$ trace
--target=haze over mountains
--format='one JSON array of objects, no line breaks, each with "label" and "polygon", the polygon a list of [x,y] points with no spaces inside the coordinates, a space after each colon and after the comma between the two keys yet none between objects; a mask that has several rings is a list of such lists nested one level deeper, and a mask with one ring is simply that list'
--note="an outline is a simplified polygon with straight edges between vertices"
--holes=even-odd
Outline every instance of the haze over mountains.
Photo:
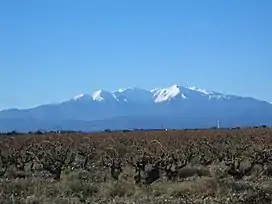
[{"label": "haze over mountains", "polygon": [[48,104],[29,109],[20,110],[16,109],[12,109],[0,111],[0,131],[14,131],[57,130],[70,130],[95,131],[107,129],[151,128],[169,128],[208,128],[216,125],[218,119],[223,127],[263,125],[272,125],[272,104],[268,102],[259,100],[249,97],[243,97],[232,95],[227,95],[212,91],[208,91],[194,87],[173,85],[165,88],[156,88],[152,90],[146,90],[138,88],[130,88],[122,89],[112,92],[102,90],[96,91],[92,94],[82,94],[66,101],[55,104]]}]

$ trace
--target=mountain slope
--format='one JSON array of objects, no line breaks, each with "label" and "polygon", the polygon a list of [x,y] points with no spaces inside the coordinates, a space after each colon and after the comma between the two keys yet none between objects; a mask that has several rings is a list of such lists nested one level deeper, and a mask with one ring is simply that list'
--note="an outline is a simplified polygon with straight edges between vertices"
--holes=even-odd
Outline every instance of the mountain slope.
[{"label": "mountain slope", "polygon": [[249,97],[243,97],[231,95],[227,95],[212,91],[205,90],[193,87],[173,85],[165,88],[157,88],[150,90],[135,88],[120,89],[116,91],[112,92],[101,90],[96,91],[92,94],[82,94],[63,102],[55,104],[44,105],[29,109],[22,110],[14,109],[0,111],[0,131],[9,131],[13,130],[22,131],[28,131],[36,129],[72,129],[88,131],[109,128],[115,129],[130,128],[159,128],[163,125],[169,128],[204,127],[208,127],[216,125],[216,121],[220,119],[222,126],[245,126],[265,124],[272,125],[272,104]]}]

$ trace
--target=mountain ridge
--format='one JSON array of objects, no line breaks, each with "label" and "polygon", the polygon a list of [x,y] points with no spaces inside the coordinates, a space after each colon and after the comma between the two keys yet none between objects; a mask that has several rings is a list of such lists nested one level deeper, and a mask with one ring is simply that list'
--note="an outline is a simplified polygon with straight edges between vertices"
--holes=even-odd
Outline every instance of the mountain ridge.
[{"label": "mountain ridge", "polygon": [[245,97],[234,95],[224,94],[195,87],[185,86],[181,86],[174,84],[167,87],[148,90],[132,87],[113,91],[97,90],[90,94],[81,94],[67,100],[58,103],[46,104],[27,109],[8,109],[0,111],[0,131],[12,130],[17,129],[26,131],[36,129],[52,129],[57,126],[67,129],[101,130],[105,128],[123,129],[124,128],[141,128],[145,127],[152,128],[160,128],[162,123],[167,124],[166,127],[184,128],[189,127],[207,127],[214,126],[217,120],[221,120],[225,126],[253,125],[264,124],[268,125],[272,124],[272,104],[268,102],[250,97]]},{"label": "mountain ridge", "polygon": [[[212,91],[192,86],[173,84],[173,85],[162,88],[154,88],[150,90],[140,88],[136,87],[123,88],[113,91],[101,90],[97,90],[95,91],[91,94],[80,94],[72,99],[76,100],[80,100],[82,98],[91,98],[96,101],[103,101],[102,97],[103,98],[105,99],[105,95],[106,95],[117,100],[121,100],[120,99],[119,97],[134,94],[134,98],[135,96],[135,92],[143,94],[149,94],[150,100],[152,97],[155,102],[163,102],[175,97],[176,96],[180,94],[184,100],[189,98],[186,95],[186,93],[191,92],[196,92],[202,95],[203,96],[207,96],[210,98],[218,98],[216,99],[223,98],[228,99],[231,97],[247,98],[251,98],[259,101],[263,101],[267,102],[267,101],[249,96],[240,96],[232,94],[223,94],[217,91]],[[130,99],[130,96],[125,99]],[[162,98],[166,99],[164,100],[160,98]],[[159,97],[159,98],[156,98],[156,96]],[[272,103],[272,102],[268,102],[268,103]]]}]

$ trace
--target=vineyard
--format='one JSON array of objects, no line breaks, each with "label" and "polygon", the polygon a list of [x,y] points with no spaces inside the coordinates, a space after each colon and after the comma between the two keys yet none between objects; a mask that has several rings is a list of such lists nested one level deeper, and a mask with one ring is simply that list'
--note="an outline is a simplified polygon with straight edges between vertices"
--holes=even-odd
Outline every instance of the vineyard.
[{"label": "vineyard", "polygon": [[140,203],[160,204],[165,203],[247,203],[272,203],[272,129],[261,127],[260,128],[208,130],[145,131],[131,132],[108,132],[88,134],[81,133],[75,134],[56,134],[9,136],[0,136],[0,203],[76,203],[107,203],[111,204]]}]

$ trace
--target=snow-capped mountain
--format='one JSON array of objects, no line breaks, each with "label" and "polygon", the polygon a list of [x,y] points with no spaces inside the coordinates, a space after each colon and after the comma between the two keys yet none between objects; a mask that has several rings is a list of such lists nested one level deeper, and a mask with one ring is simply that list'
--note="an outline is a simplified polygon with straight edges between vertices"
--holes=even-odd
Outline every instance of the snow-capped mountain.
[{"label": "snow-capped mountain", "polygon": [[194,87],[174,85],[163,88],[155,88],[150,90],[146,90],[134,87],[112,91],[98,90],[89,94],[81,94],[70,99],[56,104],[44,105],[30,109],[20,110],[15,109],[0,111],[0,131],[13,130],[23,130],[27,131],[35,129],[52,129],[56,128],[69,129],[94,130],[109,128],[115,128],[119,129],[126,128],[160,128],[163,123],[165,127],[171,128],[196,127],[207,127],[214,126],[219,119],[224,126],[234,126],[268,124],[272,124],[272,104],[267,102],[248,97],[243,97],[223,94]]},{"label": "snow-capped mountain", "polygon": [[102,90],[98,90],[91,94],[81,94],[73,98],[75,100],[89,100],[101,102],[103,101],[128,102],[134,102],[138,103],[142,102],[149,103],[161,103],[173,100],[178,98],[186,100],[191,99],[197,99],[201,100],[210,99],[229,99],[236,96],[225,95],[217,92],[204,90],[205,89],[195,88],[197,87],[179,86],[175,84],[165,88],[157,88],[150,90],[146,90],[138,88],[132,88],[120,89],[116,91],[112,92]]},{"label": "snow-capped mountain", "polygon": [[151,93],[153,93],[154,102],[159,103],[164,102],[175,99],[177,97],[181,97],[183,99],[188,99],[188,97],[183,94],[181,89],[178,85],[174,85],[166,88],[158,88],[151,90]]}]

